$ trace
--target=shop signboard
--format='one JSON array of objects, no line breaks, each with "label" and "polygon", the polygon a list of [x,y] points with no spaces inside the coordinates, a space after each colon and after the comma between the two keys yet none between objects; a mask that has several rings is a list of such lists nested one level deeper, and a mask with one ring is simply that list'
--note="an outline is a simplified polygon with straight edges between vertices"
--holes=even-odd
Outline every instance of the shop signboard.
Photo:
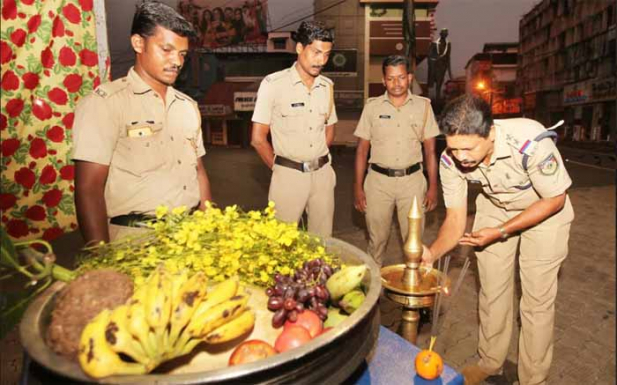
[{"label": "shop signboard", "polygon": [[576,84],[568,85],[564,86],[563,97],[563,105],[570,105],[584,103],[589,102],[591,97],[590,86],[590,82],[581,82]]},{"label": "shop signboard", "polygon": [[202,116],[223,116],[230,115],[232,112],[230,106],[223,104],[200,104],[199,109]]},{"label": "shop signboard", "polygon": [[234,92],[234,111],[238,112],[239,111],[254,111],[257,96],[257,92]]},{"label": "shop signboard", "polygon": [[592,84],[592,97],[594,100],[609,99],[615,99],[617,94],[615,77],[609,77],[611,78],[606,78],[596,81]]}]

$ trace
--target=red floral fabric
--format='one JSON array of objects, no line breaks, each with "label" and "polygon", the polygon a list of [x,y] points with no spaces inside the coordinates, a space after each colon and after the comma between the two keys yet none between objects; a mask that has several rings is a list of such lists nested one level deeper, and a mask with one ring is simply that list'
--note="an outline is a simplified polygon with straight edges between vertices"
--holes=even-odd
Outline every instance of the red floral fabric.
[{"label": "red floral fabric", "polygon": [[87,94],[100,83],[93,4],[93,0],[3,0],[0,17],[1,25],[0,41],[1,89],[0,133],[1,139],[1,182],[0,205],[2,225],[13,239],[41,238],[51,240],[76,227],[73,190],[74,170],[70,160],[72,129],[75,106],[79,98]]}]

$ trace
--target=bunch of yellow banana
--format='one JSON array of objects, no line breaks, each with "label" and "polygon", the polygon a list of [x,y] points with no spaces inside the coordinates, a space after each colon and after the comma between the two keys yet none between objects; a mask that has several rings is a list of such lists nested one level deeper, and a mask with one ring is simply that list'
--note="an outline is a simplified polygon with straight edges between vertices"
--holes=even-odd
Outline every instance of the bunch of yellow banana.
[{"label": "bunch of yellow banana", "polygon": [[[191,352],[201,342],[212,344],[227,342],[242,336],[253,328],[255,321],[255,313],[248,306],[249,295],[241,290],[237,279],[228,279],[207,292],[207,277],[200,272],[189,277],[186,270],[173,275],[162,268],[157,268],[144,284],[136,289],[134,294],[126,303],[112,310],[105,310],[96,316],[84,329],[81,336],[78,358],[83,371],[92,377],[98,378],[113,375],[148,373],[163,362]],[[133,361],[126,361],[127,356]]]}]

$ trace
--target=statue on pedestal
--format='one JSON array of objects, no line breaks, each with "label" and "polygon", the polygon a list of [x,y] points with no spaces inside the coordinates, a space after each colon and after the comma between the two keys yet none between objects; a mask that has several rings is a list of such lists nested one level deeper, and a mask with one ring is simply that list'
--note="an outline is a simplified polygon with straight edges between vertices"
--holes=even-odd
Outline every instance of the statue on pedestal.
[{"label": "statue on pedestal", "polygon": [[449,78],[452,80],[450,55],[451,51],[451,43],[447,40],[448,32],[447,28],[443,28],[440,32],[440,38],[430,44],[428,58],[428,87],[436,86],[436,98],[435,100],[438,105],[441,101],[441,90],[446,72],[447,71]]}]

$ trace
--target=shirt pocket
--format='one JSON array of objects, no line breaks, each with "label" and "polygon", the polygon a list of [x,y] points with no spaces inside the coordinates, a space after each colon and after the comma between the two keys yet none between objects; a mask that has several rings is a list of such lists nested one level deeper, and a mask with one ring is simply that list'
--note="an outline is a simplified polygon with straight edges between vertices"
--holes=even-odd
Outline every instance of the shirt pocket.
[{"label": "shirt pocket", "polygon": [[292,132],[301,131],[304,126],[304,121],[308,115],[307,114],[307,108],[304,102],[296,102],[284,105],[281,109],[281,117],[284,131]]},{"label": "shirt pocket", "polygon": [[373,132],[370,139],[378,143],[386,141],[392,134],[392,129],[393,121],[394,117],[388,114],[377,114],[373,117],[372,122]]},{"label": "shirt pocket", "polygon": [[144,135],[136,136],[123,136],[118,141],[112,163],[119,169],[136,176],[141,176],[147,173],[152,172],[164,167],[167,159],[166,154],[167,149],[164,143],[164,138],[161,125],[146,124],[140,125],[135,125],[127,126],[127,134],[129,129],[140,131]]}]

